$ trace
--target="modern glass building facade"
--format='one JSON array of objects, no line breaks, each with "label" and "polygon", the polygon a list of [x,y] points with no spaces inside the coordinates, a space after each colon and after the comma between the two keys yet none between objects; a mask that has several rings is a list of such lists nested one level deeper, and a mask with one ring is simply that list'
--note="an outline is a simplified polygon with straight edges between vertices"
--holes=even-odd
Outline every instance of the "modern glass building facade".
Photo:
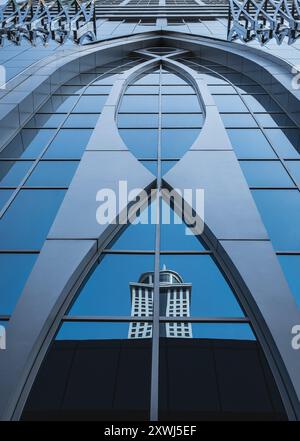
[{"label": "modern glass building facade", "polygon": [[[0,56],[7,71],[7,83],[0,96],[0,324],[6,328],[7,349],[0,351],[0,414],[2,419],[131,420],[300,420],[300,351],[292,341],[300,324],[300,161],[299,96],[291,66],[297,63],[299,48],[247,45],[226,42],[226,2],[194,1],[126,1],[97,2],[99,42],[78,47],[36,47],[3,45]],[[131,215],[143,221],[123,225],[119,221],[125,208],[119,204],[119,182],[126,182],[128,192],[140,188],[140,209]],[[109,188],[116,195],[117,219],[103,225],[97,221],[98,191]],[[185,198],[184,190],[204,190],[204,213],[193,199]],[[194,219],[205,225],[200,235],[193,230]],[[190,217],[182,219],[180,203],[186,203]],[[169,200],[165,190],[173,190],[175,197]]]}]

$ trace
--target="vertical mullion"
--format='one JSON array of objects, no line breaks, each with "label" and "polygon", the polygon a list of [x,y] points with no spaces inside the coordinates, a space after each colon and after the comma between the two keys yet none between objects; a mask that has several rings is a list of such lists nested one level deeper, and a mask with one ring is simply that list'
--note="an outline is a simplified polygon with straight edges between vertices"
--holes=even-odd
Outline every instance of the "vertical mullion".
[{"label": "vertical mullion", "polygon": [[150,416],[150,421],[157,421],[158,417],[158,392],[159,370],[159,317],[160,313],[159,309],[160,283],[160,222],[161,214],[160,216],[161,204],[161,159],[161,90],[162,70],[160,65],[159,78],[159,102],[158,125],[157,161],[157,187],[156,210],[155,248],[154,276],[153,291],[153,312],[152,335],[152,353],[151,376],[151,393]]}]

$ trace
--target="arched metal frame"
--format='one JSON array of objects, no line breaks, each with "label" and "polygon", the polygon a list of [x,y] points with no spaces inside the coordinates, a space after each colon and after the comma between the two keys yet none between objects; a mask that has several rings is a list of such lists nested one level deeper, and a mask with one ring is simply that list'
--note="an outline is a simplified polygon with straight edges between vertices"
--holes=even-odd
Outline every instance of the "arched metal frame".
[{"label": "arched metal frame", "polygon": [[7,350],[0,353],[0,414],[2,419],[19,419],[33,382],[50,343],[67,308],[85,279],[99,258],[104,247],[117,233],[120,227],[116,224],[105,227],[97,224],[95,217],[95,195],[99,187],[116,187],[118,180],[127,179],[129,189],[138,187],[148,189],[154,186],[156,179],[128,150],[121,139],[116,126],[115,117],[120,99],[128,83],[138,75],[161,62],[168,68],[181,74],[194,85],[202,102],[206,118],[199,136],[186,154],[167,174],[162,177],[164,185],[171,188],[204,188],[206,196],[204,240],[209,244],[217,261],[228,278],[252,323],[253,327],[266,355],[290,419],[299,419],[300,380],[299,376],[300,362],[298,355],[291,347],[291,327],[300,321],[300,315],[286,282],[221,120],[216,106],[201,75],[172,59],[172,54],[160,57],[155,55],[143,64],[119,76],[113,87],[69,189],[38,259],[10,321],[7,334]]}]

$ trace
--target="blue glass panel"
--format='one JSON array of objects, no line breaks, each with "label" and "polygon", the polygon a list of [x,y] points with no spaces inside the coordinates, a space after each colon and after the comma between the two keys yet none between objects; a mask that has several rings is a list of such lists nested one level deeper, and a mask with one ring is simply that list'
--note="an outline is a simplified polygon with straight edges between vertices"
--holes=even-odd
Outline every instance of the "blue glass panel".
[{"label": "blue glass panel", "polygon": [[157,128],[158,126],[158,114],[119,114],[118,117],[118,127],[121,128]]},{"label": "blue glass panel", "polygon": [[48,101],[42,107],[39,111],[39,113],[49,113],[66,112],[70,112],[77,101],[78,100],[78,96],[59,95],[52,95]]},{"label": "blue glass panel", "polygon": [[12,195],[13,191],[14,190],[2,190],[4,189],[0,190],[0,211],[3,208],[5,204],[8,200],[11,195]]},{"label": "blue glass panel", "polygon": [[9,250],[24,249],[40,249],[52,224],[53,220],[65,194],[65,190],[21,190],[3,217],[0,221],[0,248]]},{"label": "blue glass panel", "polygon": [[204,120],[203,114],[201,113],[176,114],[175,113],[173,114],[162,114],[162,127],[164,128],[168,127],[173,128],[192,127],[191,128],[197,127],[198,128],[202,127]]},{"label": "blue glass panel", "polygon": [[266,133],[276,150],[278,154],[284,158],[299,158],[300,142],[300,129],[266,129]]},{"label": "blue glass panel", "polygon": [[245,105],[239,96],[235,95],[214,95],[214,97],[213,97],[220,112],[248,112],[248,111]]},{"label": "blue glass panel", "polygon": [[103,323],[73,322],[75,323],[65,322],[61,327],[56,337],[56,340],[99,340],[122,339],[128,339],[129,323],[115,323],[107,322]]},{"label": "blue glass panel", "polygon": [[255,116],[259,123],[260,124],[264,127],[276,127],[280,126],[289,127],[295,127],[295,124],[290,120],[286,114],[268,114],[264,113],[266,114],[256,114]]},{"label": "blue glass panel", "polygon": [[233,87],[229,85],[212,85],[208,87],[211,94],[229,94],[233,95],[237,93]]},{"label": "blue glass panel", "polygon": [[111,90],[111,86],[109,85],[92,85],[88,87],[87,88],[84,92],[84,94],[109,94]]},{"label": "blue glass panel", "polygon": [[245,127],[243,128],[257,127],[257,124],[254,119],[250,114],[237,114],[231,113],[233,114],[221,114],[221,117],[225,127]]},{"label": "blue glass panel", "polygon": [[18,186],[23,178],[24,178],[32,163],[31,161],[21,161],[17,162],[7,161],[0,161],[0,186]]},{"label": "blue glass panel", "polygon": [[200,129],[162,129],[162,158],[181,158],[183,155],[191,146],[196,139],[200,132]]},{"label": "blue glass panel", "polygon": [[159,86],[151,86],[147,85],[141,86],[132,85],[127,88],[125,94],[143,94],[141,95],[150,94],[158,94],[159,92]]},{"label": "blue glass panel", "polygon": [[244,315],[231,289],[212,257],[208,255],[175,255],[163,254],[160,259],[161,267],[165,265],[167,269],[178,273],[186,284],[191,284],[191,296],[190,300],[191,308],[191,316],[216,317],[241,317]]},{"label": "blue glass panel", "polygon": [[175,165],[177,161],[162,161],[161,166],[161,171],[163,177],[164,175],[165,174]]},{"label": "blue glass panel", "polygon": [[23,129],[13,140],[0,154],[0,158],[35,158],[40,155],[43,150],[54,134],[56,130],[44,129]]},{"label": "blue glass panel", "polygon": [[32,269],[37,257],[37,254],[0,254],[0,290],[1,294],[0,299],[0,315],[9,315],[12,313],[15,306],[23,289],[27,279]]},{"label": "blue glass panel", "polygon": [[300,186],[300,161],[286,161],[285,163],[290,171],[291,171],[293,177],[297,182]]},{"label": "blue glass panel", "polygon": [[159,83],[160,78],[159,74],[154,73],[152,74],[148,74],[135,81],[135,85],[140,85],[144,84],[149,85],[158,85]]},{"label": "blue glass panel", "polygon": [[204,339],[208,338],[211,339],[215,339],[244,340],[256,340],[255,336],[251,328],[248,324],[221,324],[215,323],[213,324],[192,324],[192,328],[193,338],[199,338]]},{"label": "blue glass panel", "polygon": [[83,129],[78,130],[66,129],[62,129],[58,133],[45,153],[44,157],[48,159],[59,158],[69,158],[80,159],[86,147],[93,130]]},{"label": "blue glass panel", "polygon": [[145,96],[135,95],[136,96],[127,95],[123,96],[123,97],[119,111],[124,113],[129,112],[139,113],[139,112],[143,113],[152,112],[158,112],[158,105],[159,103],[158,96],[144,95]]},{"label": "blue glass panel", "polygon": [[120,129],[119,131],[122,138],[125,144],[132,152],[136,157],[141,158],[157,158],[157,149],[158,135],[158,131],[154,129]]},{"label": "blue glass panel", "polygon": [[186,85],[186,80],[185,80],[177,75],[172,73],[163,73],[162,76],[162,84],[165,85],[175,85],[173,84],[180,85]]},{"label": "blue glass panel", "polygon": [[292,250],[300,250],[300,232],[299,228],[300,210],[300,193],[296,190],[253,190],[252,192],[257,205],[274,246],[277,251]]},{"label": "blue glass panel", "polygon": [[264,158],[269,159],[276,158],[275,154],[267,140],[259,129],[227,129],[228,134],[231,142],[236,153],[238,158]]},{"label": "blue glass panel", "polygon": [[188,95],[183,97],[179,95],[180,96],[172,95],[164,95],[161,97],[162,105],[162,112],[168,113],[177,112],[182,112],[180,113],[189,112],[201,112],[201,108],[198,99],[197,95]]},{"label": "blue glass panel", "polygon": [[[120,234],[118,238],[111,247],[111,249],[116,250],[154,250],[155,244],[156,210],[156,201],[153,201],[152,203],[140,212],[137,213],[138,216],[136,220],[131,222]],[[110,245],[107,247],[110,248]]]},{"label": "blue glass panel", "polygon": [[161,217],[161,250],[186,250],[201,251],[205,249],[204,245],[202,244],[200,236],[195,236],[192,232],[186,225],[179,215],[177,215],[169,205],[169,204],[162,200]]},{"label": "blue glass panel", "polygon": [[293,183],[286,171],[279,161],[241,161],[240,165],[247,180],[249,186],[260,187],[281,187],[294,187]]},{"label": "blue glass panel", "polygon": [[300,276],[299,278],[300,270],[300,255],[280,255],[278,257],[285,275],[290,288],[298,306],[300,309]]},{"label": "blue glass panel", "polygon": [[96,113],[100,113],[107,99],[107,95],[97,95],[95,96],[92,95],[88,96],[82,96],[72,111],[74,113],[82,113],[87,112]]},{"label": "blue glass panel", "polygon": [[25,128],[58,128],[60,124],[64,121],[66,115],[64,114],[36,114],[28,123]]},{"label": "blue glass panel", "polygon": [[131,315],[131,302],[130,283],[137,283],[140,277],[144,272],[153,271],[154,261],[154,255],[106,255],[92,273],[83,288],[75,302],[69,311],[69,315]]},{"label": "blue glass panel", "polygon": [[249,107],[251,111],[256,112],[281,112],[282,110],[274,100],[268,95],[244,95],[244,98],[246,103]]},{"label": "blue glass panel", "polygon": [[95,113],[97,114],[73,114],[69,116],[63,126],[65,128],[94,128],[99,118],[100,114]]},{"label": "blue glass panel", "polygon": [[162,94],[184,94],[182,95],[189,94],[195,94],[195,91],[191,86],[187,85],[163,85],[162,88]]},{"label": "blue glass panel", "polygon": [[35,169],[26,182],[26,186],[67,186],[69,185],[78,166],[79,162],[77,161],[40,161]]},{"label": "blue glass panel", "polygon": [[157,161],[141,161],[144,166],[155,176],[157,175]]}]

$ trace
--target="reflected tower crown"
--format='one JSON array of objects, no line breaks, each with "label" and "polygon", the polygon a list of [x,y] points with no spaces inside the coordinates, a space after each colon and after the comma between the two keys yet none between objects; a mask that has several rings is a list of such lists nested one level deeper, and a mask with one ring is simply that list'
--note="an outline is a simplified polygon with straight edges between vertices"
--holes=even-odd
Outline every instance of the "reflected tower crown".
[{"label": "reflected tower crown", "polygon": [[[184,282],[180,274],[172,270],[167,269],[164,264],[160,271],[160,294],[159,298],[160,308],[160,316],[170,317],[190,317],[191,295],[192,284]],[[142,273],[137,283],[130,282],[131,304],[131,317],[152,317],[153,311],[154,271]],[[164,323],[160,325],[160,336],[171,338],[192,338],[192,328],[190,323],[178,322]],[[128,339],[146,338],[152,338],[152,326],[151,322],[132,322],[129,326]]]}]

